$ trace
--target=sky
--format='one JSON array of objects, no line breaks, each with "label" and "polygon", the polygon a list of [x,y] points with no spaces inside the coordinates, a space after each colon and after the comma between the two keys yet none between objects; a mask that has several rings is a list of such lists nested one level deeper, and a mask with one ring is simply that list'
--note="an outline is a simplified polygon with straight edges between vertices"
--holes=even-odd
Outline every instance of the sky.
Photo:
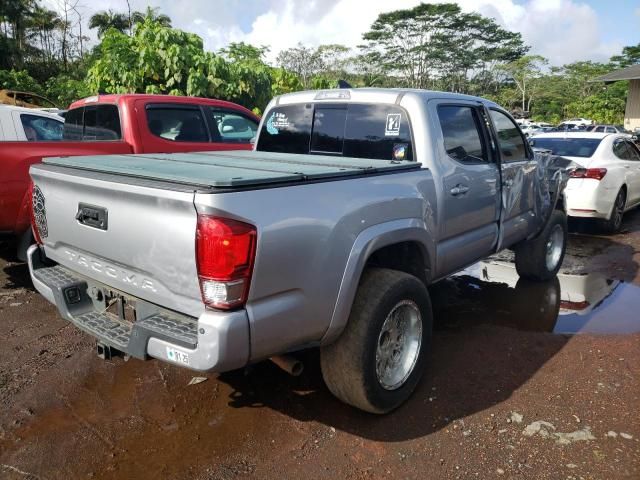
[{"label": "sky", "polygon": [[[269,60],[273,61],[280,50],[295,46],[299,41],[308,46],[333,43],[354,47],[360,43],[362,35],[382,12],[417,6],[421,1],[406,0],[154,0],[130,0],[132,9],[142,11],[148,6],[157,7],[172,18],[173,26],[202,36],[206,50],[217,50],[231,42],[241,41],[270,47]],[[531,53],[541,55],[549,59],[551,65],[560,65],[579,60],[607,61],[610,56],[620,53],[623,46],[640,44],[640,0],[456,0],[464,11],[474,11],[495,18],[499,24],[512,31],[520,32]],[[98,2],[86,0],[84,10],[85,19],[96,11],[110,8],[117,11],[126,11],[126,0],[102,0]],[[52,5],[61,0],[46,0]]]}]

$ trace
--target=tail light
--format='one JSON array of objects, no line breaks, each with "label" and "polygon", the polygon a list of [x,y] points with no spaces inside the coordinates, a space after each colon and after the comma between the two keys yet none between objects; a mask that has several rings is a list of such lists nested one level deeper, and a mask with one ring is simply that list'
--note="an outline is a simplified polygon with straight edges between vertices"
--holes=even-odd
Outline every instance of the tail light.
[{"label": "tail light", "polygon": [[571,171],[569,176],[572,178],[582,178],[600,180],[605,176],[607,172],[607,168],[591,168],[587,169],[583,168],[578,168],[572,171]]},{"label": "tail light", "polygon": [[28,192],[28,205],[31,227],[32,232],[35,240],[38,245],[44,245],[36,222],[33,203],[34,203],[33,194],[34,184],[32,180],[29,185]]},{"label": "tail light", "polygon": [[209,307],[227,310],[241,306],[246,302],[255,258],[257,231],[253,225],[233,220],[206,215],[198,215],[196,238],[196,250],[198,274],[203,302]]}]

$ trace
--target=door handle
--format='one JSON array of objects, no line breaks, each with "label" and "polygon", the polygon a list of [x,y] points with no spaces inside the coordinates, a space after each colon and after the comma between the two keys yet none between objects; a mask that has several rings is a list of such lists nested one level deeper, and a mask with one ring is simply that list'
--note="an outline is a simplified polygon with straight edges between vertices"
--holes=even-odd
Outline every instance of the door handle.
[{"label": "door handle", "polygon": [[450,193],[454,196],[456,196],[464,194],[468,192],[469,190],[469,186],[459,184],[451,188]]}]

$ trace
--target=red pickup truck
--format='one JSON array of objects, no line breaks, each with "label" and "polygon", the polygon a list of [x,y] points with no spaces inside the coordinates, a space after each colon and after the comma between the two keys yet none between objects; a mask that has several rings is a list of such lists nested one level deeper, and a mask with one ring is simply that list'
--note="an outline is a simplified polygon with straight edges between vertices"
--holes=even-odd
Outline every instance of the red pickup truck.
[{"label": "red pickup truck", "polygon": [[66,114],[62,138],[58,141],[20,141],[0,142],[0,233],[20,236],[18,250],[19,258],[31,242],[31,232],[29,226],[29,167],[45,157],[134,153],[138,154],[222,150],[248,150],[252,148],[251,141],[256,134],[259,118],[249,110],[233,103],[205,98],[139,94],[101,95],[74,102]]}]

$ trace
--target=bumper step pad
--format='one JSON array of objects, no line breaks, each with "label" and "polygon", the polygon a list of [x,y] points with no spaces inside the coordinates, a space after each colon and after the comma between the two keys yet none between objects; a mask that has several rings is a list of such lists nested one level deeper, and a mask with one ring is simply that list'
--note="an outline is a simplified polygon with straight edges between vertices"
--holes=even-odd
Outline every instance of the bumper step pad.
[{"label": "bumper step pad", "polygon": [[[113,347],[137,358],[147,358],[146,350],[149,337],[157,338],[173,344],[192,349],[196,349],[198,339],[197,320],[161,311],[152,314],[133,323],[123,320],[111,313],[98,311],[87,293],[89,283],[61,265],[49,266],[41,265],[33,270],[33,275],[52,290],[59,310],[62,316],[96,338],[100,342]],[[92,286],[97,285],[107,288],[107,286],[92,283]],[[68,294],[70,290],[74,290],[73,295]],[[144,302],[137,298],[136,301]]]}]

